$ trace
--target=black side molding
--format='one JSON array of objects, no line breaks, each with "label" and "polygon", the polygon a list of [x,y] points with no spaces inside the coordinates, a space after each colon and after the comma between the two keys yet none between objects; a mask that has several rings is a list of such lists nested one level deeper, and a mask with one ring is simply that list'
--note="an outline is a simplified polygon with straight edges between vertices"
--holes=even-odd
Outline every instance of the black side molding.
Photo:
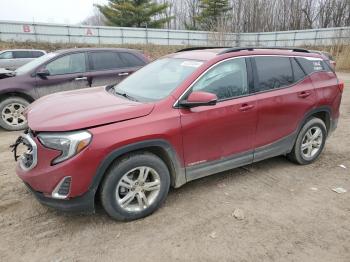
[{"label": "black side molding", "polygon": [[162,149],[166,154],[171,163],[171,168],[170,172],[172,175],[172,186],[176,188],[186,183],[186,179],[185,170],[180,163],[179,159],[177,156],[176,152],[170,144],[170,143],[165,140],[161,139],[156,139],[152,140],[148,140],[135,143],[124,146],[115,150],[108,155],[107,155],[98,168],[95,176],[90,186],[89,190],[95,193],[107,170],[114,160],[123,155],[134,151],[146,149],[152,147],[157,147]]}]

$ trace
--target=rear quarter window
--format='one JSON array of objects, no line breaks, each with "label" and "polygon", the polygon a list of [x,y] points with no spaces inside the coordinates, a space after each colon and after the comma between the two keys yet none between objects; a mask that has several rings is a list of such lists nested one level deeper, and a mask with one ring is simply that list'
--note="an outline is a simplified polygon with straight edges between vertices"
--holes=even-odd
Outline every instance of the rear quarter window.
[{"label": "rear quarter window", "polygon": [[323,60],[315,58],[309,58],[297,57],[296,59],[305,72],[307,74],[311,74],[315,72],[325,71],[329,71],[329,67],[327,66]]}]

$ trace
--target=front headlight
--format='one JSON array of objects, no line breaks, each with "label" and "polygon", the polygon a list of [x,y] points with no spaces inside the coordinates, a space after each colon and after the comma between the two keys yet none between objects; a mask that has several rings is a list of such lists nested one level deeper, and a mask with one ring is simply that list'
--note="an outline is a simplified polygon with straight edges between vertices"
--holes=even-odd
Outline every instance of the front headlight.
[{"label": "front headlight", "polygon": [[52,164],[57,164],[66,160],[74,156],[80,152],[89,145],[91,140],[92,136],[89,132],[85,131],[76,131],[72,132],[52,133],[41,133],[37,136],[39,140],[45,147],[56,150],[61,151],[60,155],[52,161]]}]

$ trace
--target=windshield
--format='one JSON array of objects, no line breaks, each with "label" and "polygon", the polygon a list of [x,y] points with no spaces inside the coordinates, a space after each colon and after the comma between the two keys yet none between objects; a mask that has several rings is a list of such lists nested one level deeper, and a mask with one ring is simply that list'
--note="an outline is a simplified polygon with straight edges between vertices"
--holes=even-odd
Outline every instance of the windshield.
[{"label": "windshield", "polygon": [[116,93],[125,94],[138,100],[143,102],[160,100],[166,97],[188,77],[192,73],[204,63],[202,61],[185,59],[163,58],[152,63],[144,67],[136,72],[114,87]]},{"label": "windshield", "polygon": [[16,75],[22,75],[27,73],[31,71],[41,64],[56,56],[58,54],[54,53],[50,53],[35,59],[28,63],[22,66],[15,70]]}]

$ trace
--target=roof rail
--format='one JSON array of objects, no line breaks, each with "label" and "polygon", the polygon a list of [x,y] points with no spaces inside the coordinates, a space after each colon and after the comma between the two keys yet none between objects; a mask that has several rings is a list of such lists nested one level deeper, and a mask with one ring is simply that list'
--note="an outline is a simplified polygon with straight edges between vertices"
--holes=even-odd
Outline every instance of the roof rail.
[{"label": "roof rail", "polygon": [[202,47],[192,47],[186,48],[176,51],[176,53],[180,52],[189,51],[199,50],[210,49],[225,48],[223,47],[214,46],[208,47],[204,46]]},{"label": "roof rail", "polygon": [[[255,49],[277,50],[289,50],[295,52],[311,53],[311,51],[307,50],[308,49],[289,47],[229,47],[231,48],[227,48],[219,53],[217,54],[219,55],[233,52],[244,51],[242,50],[252,51]],[[208,49],[222,49],[226,47],[214,46],[206,47],[208,46],[204,46],[202,47],[192,47],[186,48],[176,51],[176,53],[187,51],[203,50]]]},{"label": "roof rail", "polygon": [[217,54],[219,55],[228,53],[241,51],[243,50],[252,51],[255,49],[265,49],[270,50],[268,49],[285,50],[289,50],[295,52],[311,53],[310,52],[310,51],[306,49],[290,47],[238,47],[234,48],[229,48]]}]

